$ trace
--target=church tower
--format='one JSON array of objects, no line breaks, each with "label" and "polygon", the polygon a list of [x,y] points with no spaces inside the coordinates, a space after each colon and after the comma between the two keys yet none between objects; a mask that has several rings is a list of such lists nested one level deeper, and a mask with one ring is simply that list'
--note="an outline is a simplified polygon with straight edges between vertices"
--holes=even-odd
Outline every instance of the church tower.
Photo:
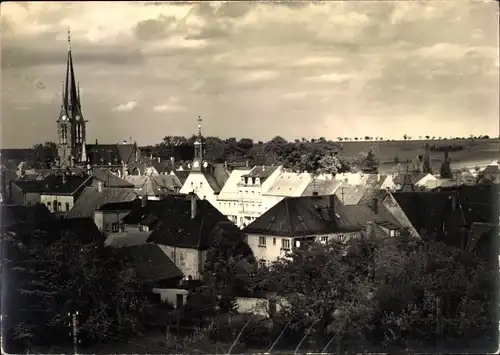
[{"label": "church tower", "polygon": [[71,48],[71,39],[69,29],[68,31],[68,48],[67,65],[65,79],[62,90],[62,99],[61,110],[57,121],[58,131],[58,144],[57,144],[59,163],[59,167],[71,167],[77,165],[84,165],[87,159],[85,146],[86,142],[86,122],[83,118],[81,106],[79,85],[76,81],[75,76]]},{"label": "church tower", "polygon": [[198,135],[194,143],[194,158],[192,168],[191,170],[201,172],[202,168],[203,160],[203,145],[202,141],[201,124],[202,120],[200,116],[199,116],[197,122],[198,120]]}]

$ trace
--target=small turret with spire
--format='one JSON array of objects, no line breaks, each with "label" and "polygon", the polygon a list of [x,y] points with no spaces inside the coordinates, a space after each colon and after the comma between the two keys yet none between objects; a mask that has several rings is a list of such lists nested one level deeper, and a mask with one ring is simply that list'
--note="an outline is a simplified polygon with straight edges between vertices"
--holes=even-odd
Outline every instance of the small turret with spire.
[{"label": "small turret with spire", "polygon": [[192,169],[194,171],[201,171],[203,160],[203,150],[202,135],[201,126],[202,120],[200,116],[198,116],[198,135],[195,140],[194,145],[194,157]]}]

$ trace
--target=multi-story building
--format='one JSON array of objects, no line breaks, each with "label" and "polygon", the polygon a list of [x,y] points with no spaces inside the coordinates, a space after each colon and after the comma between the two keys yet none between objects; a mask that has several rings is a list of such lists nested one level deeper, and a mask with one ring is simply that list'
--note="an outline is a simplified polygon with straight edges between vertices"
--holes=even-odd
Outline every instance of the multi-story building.
[{"label": "multi-story building", "polygon": [[263,166],[255,166],[249,173],[242,175],[238,184],[237,183],[238,193],[238,201],[237,224],[240,228],[246,226],[262,214],[265,210],[263,199],[263,193],[270,188],[282,170],[281,166]]}]

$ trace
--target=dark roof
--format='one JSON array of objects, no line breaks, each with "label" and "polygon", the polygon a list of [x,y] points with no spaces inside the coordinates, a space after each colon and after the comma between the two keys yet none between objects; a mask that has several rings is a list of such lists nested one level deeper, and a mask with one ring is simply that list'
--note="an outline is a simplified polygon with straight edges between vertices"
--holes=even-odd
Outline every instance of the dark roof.
[{"label": "dark roof", "polygon": [[297,237],[320,234],[361,231],[366,227],[366,223],[370,221],[377,223],[389,222],[398,226],[396,222],[384,208],[379,207],[379,211],[376,215],[367,205],[356,205],[344,206],[336,195],[328,196],[314,196],[286,197],[242,230],[245,233]]},{"label": "dark roof", "polygon": [[65,182],[62,175],[48,175],[45,179],[40,181],[42,185],[42,193],[45,194],[63,195],[67,194],[70,195],[75,193],[83,184],[87,182],[90,178],[89,176],[79,176],[67,175]]},{"label": "dark roof", "polygon": [[184,171],[175,170],[173,172],[179,180],[181,182],[182,186],[186,181],[190,173],[190,171],[188,171],[182,170]]},{"label": "dark roof", "polygon": [[16,161],[18,165],[21,161],[30,160],[34,160],[36,157],[36,152],[34,149],[30,148],[22,148],[18,149],[0,149],[0,153],[2,164],[4,161],[11,160]]},{"label": "dark roof", "polygon": [[141,202],[139,198],[136,198],[136,199],[129,201],[116,202],[106,203],[102,205],[97,209],[95,210],[104,211],[116,211],[121,210],[119,211],[133,210],[137,204],[140,204]]},{"label": "dark roof", "polygon": [[23,192],[24,193],[40,193],[43,191],[43,187],[44,185],[42,184],[43,180],[31,180],[20,179],[12,181],[12,183],[19,187]]},{"label": "dark roof", "polygon": [[489,165],[480,173],[485,174],[498,174],[500,172],[499,167],[498,165]]},{"label": "dark roof", "polygon": [[60,172],[65,172],[76,175],[81,175],[85,174],[85,169],[81,168],[68,168],[70,167],[63,169],[59,169],[53,168],[55,169],[35,169],[35,173],[40,175],[44,178],[51,175],[56,175],[62,173]]},{"label": "dark roof", "polygon": [[257,166],[253,167],[251,171],[247,174],[243,176],[245,177],[258,177],[262,180],[263,180],[269,177],[278,167],[276,166],[267,166],[261,165],[263,166]]},{"label": "dark roof", "polygon": [[136,155],[136,151],[138,159],[142,159],[141,153],[139,148],[134,144],[86,144],[87,153],[90,162],[95,165],[110,165],[121,165],[123,161],[125,163],[129,163],[135,161]]},{"label": "dark roof", "polygon": [[393,195],[396,201],[411,223],[419,234],[423,228],[428,233],[439,232],[442,228],[442,224],[452,211],[452,198],[449,193],[427,192],[395,192]]},{"label": "dark roof", "polygon": [[147,242],[152,242],[157,244],[197,249],[202,250],[209,248],[213,231],[218,225],[222,225],[226,228],[237,228],[208,201],[196,199],[196,216],[191,220],[191,198],[196,198],[189,195],[167,195],[162,201],[147,201],[147,205],[153,202],[159,202],[157,209],[158,223]]},{"label": "dark roof", "polygon": [[0,216],[0,224],[3,229],[15,231],[19,228],[31,230],[36,229],[52,221],[54,217],[44,204],[37,204],[33,205],[2,205],[0,208],[1,213]]},{"label": "dark roof", "polygon": [[92,171],[93,176],[99,181],[103,182],[106,187],[124,187],[133,188],[134,185],[119,177],[112,173],[109,169],[101,168],[94,168]]},{"label": "dark roof", "polygon": [[175,265],[170,258],[155,244],[150,243],[146,244],[125,247],[117,249],[119,252],[131,258],[138,275],[141,279],[145,279],[151,282],[161,281],[176,278],[182,278],[184,275]]},{"label": "dark roof", "polygon": [[150,231],[126,231],[124,232],[112,233],[108,235],[105,244],[112,247],[118,247],[118,248],[127,246],[140,245],[145,244],[151,233]]},{"label": "dark roof", "polygon": [[67,218],[92,217],[93,211],[108,203],[132,201],[138,198],[133,189],[125,188],[103,188],[100,193],[98,187],[89,186],[84,188],[82,193],[70,211],[66,215]]}]

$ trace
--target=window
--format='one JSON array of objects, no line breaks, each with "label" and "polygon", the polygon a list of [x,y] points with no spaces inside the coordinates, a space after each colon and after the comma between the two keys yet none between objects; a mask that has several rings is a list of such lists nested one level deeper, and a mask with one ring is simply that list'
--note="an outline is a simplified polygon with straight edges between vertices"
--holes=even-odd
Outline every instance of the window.
[{"label": "window", "polygon": [[338,236],[337,236],[339,241],[342,242],[344,241],[344,235],[342,234],[338,234]]},{"label": "window", "polygon": [[179,255],[179,262],[180,266],[184,267],[185,265],[184,255],[181,252]]},{"label": "window", "polygon": [[277,245],[276,244],[276,238],[273,238],[273,246]]},{"label": "window", "polygon": [[118,232],[119,228],[119,227],[118,223],[112,223],[112,232]]},{"label": "window", "polygon": [[264,247],[266,246],[266,237],[259,237],[259,246]]},{"label": "window", "polygon": [[66,211],[69,211],[70,209],[70,204],[71,203],[67,202],[65,204]]},{"label": "window", "polygon": [[281,249],[286,250],[290,250],[290,240],[288,239],[282,239],[282,245]]},{"label": "window", "polygon": [[171,254],[171,261],[172,259],[175,263],[175,251],[172,251]]},{"label": "window", "polygon": [[48,209],[51,210],[52,207],[50,206],[52,206],[51,202],[47,202],[46,204]]},{"label": "window", "polygon": [[194,187],[194,183],[195,182],[191,181],[191,187]]},{"label": "window", "polygon": [[320,242],[324,244],[326,244],[328,241],[328,236],[321,236],[320,238]]},{"label": "window", "polygon": [[58,202],[58,211],[62,211],[62,203],[60,202]]},{"label": "window", "polygon": [[203,182],[199,182],[201,183],[199,184],[201,189],[203,186]]},{"label": "window", "polygon": [[264,259],[260,259],[259,262],[259,266],[261,267],[265,267],[266,265],[266,261]]}]

